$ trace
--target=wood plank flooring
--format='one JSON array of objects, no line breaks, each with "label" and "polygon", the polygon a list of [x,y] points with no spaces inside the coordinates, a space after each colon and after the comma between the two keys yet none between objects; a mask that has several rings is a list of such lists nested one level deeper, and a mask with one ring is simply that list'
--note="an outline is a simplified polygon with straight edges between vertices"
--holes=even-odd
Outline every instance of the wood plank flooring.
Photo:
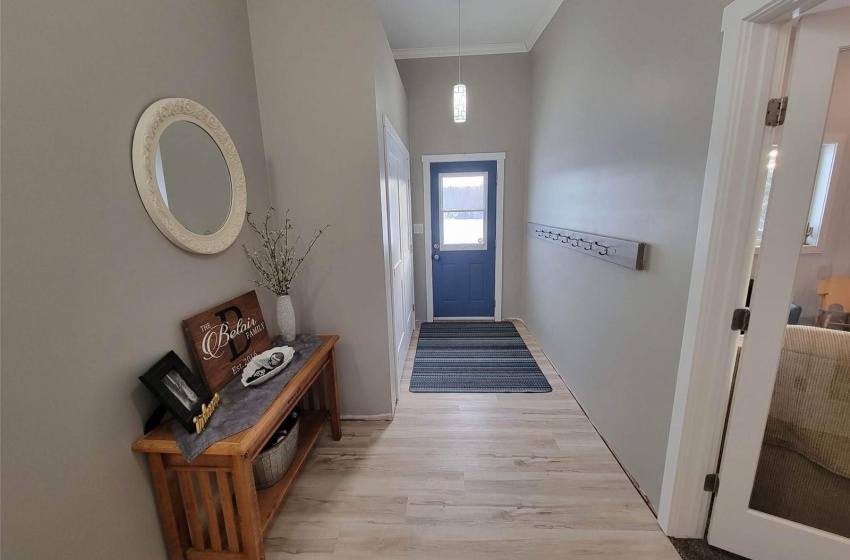
[{"label": "wood plank flooring", "polygon": [[344,422],[341,442],[322,436],[266,536],[267,559],[339,560],[344,559],[536,560],[578,558],[637,560],[679,560],[679,555],[660,530],[655,519],[523,324],[515,323],[553,388],[552,394],[416,394],[408,392],[417,332],[407,358],[395,419],[391,422]]}]

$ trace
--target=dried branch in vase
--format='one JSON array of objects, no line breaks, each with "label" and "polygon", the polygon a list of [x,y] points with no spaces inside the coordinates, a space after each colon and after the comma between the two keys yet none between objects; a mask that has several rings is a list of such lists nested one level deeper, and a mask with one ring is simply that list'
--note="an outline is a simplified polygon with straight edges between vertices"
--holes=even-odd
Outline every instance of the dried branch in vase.
[{"label": "dried branch in vase", "polygon": [[243,243],[243,249],[249,260],[259,273],[259,279],[251,280],[257,285],[267,289],[278,296],[288,295],[293,281],[314,245],[329,225],[315,231],[307,246],[306,251],[298,257],[296,252],[298,244],[301,238],[297,237],[290,243],[291,234],[293,227],[287,209],[283,228],[279,229],[270,228],[270,222],[274,207],[268,209],[262,229],[251,220],[249,211],[245,220],[259,237],[261,242],[261,249],[250,250]]}]

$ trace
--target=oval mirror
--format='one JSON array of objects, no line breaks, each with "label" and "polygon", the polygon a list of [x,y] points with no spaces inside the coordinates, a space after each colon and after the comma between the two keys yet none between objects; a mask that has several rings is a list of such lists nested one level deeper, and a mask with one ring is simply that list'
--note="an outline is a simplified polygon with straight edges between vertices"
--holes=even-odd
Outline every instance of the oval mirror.
[{"label": "oval mirror", "polygon": [[158,101],[149,107],[141,117],[136,129],[133,151],[134,172],[139,193],[151,218],[163,234],[178,246],[192,252],[209,254],[223,251],[235,241],[243,224],[246,204],[246,190],[241,162],[229,134],[214,115],[201,105],[188,99],[175,98]]},{"label": "oval mirror", "polygon": [[168,126],[163,132],[158,143],[155,162],[158,184],[163,201],[177,220],[185,227],[196,234],[209,235],[220,230],[224,224],[230,211],[231,201],[231,181],[225,160],[216,143],[201,127],[186,121],[177,121]]}]

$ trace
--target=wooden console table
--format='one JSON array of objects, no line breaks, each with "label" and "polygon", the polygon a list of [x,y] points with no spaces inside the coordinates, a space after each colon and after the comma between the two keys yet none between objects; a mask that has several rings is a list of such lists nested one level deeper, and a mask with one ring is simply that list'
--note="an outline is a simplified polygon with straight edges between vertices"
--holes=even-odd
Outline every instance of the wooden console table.
[{"label": "wooden console table", "polygon": [[[263,537],[275,514],[321,433],[326,419],[330,417],[331,433],[334,440],[341,438],[334,346],[338,339],[337,335],[322,335],[323,344],[286,386],[254,426],[214,444],[189,464],[185,461],[174,439],[170,422],[158,427],[133,444],[132,451],[148,454],[157,503],[170,560],[263,560],[265,556]],[[259,491],[255,488],[252,463],[281,422],[300,401],[304,411],[300,420],[298,448],[295,459],[283,479],[273,486]]]}]

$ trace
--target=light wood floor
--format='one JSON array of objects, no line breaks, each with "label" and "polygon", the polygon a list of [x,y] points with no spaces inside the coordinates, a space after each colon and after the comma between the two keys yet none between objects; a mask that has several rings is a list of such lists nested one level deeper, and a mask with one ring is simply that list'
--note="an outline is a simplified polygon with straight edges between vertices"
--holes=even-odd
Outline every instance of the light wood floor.
[{"label": "light wood floor", "polygon": [[552,394],[410,394],[409,379],[415,352],[416,334],[406,363],[395,419],[391,422],[345,422],[340,443],[323,436],[267,534],[267,559],[365,559],[526,560],[580,558],[636,560],[679,560],[679,556],[632,485],[523,324],[516,324],[553,388]]}]

